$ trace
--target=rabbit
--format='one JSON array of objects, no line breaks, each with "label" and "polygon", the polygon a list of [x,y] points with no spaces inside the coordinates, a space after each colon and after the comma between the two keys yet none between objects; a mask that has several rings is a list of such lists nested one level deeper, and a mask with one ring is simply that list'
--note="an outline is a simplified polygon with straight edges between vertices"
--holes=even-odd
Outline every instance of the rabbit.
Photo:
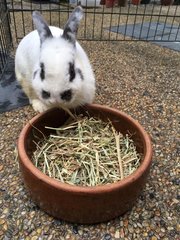
[{"label": "rabbit", "polygon": [[73,11],[64,27],[64,31],[60,28],[48,25],[39,12],[35,11],[33,12],[32,16],[34,24],[37,30],[32,31],[21,40],[16,51],[15,58],[15,69],[16,77],[29,99],[30,103],[35,111],[42,112],[50,108],[58,106],[59,107],[71,109],[85,104],[92,103],[95,95],[95,77],[89,60],[84,50],[76,40],[76,36],[79,24],[83,16],[83,10],[81,6],[77,6]]}]

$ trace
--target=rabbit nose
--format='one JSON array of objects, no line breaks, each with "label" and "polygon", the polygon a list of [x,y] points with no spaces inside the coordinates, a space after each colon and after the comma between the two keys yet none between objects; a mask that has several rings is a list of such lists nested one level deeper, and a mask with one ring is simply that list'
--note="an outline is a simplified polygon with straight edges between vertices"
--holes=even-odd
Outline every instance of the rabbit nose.
[{"label": "rabbit nose", "polygon": [[57,103],[56,99],[50,99],[49,102],[51,104],[56,104]]},{"label": "rabbit nose", "polygon": [[72,97],[72,91],[73,90],[69,89],[60,94],[61,99],[66,101],[70,101]]}]

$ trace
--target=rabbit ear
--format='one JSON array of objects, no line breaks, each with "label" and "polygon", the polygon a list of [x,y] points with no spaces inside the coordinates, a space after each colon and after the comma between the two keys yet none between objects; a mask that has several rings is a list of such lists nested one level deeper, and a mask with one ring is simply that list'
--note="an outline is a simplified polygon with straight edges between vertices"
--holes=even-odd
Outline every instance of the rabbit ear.
[{"label": "rabbit ear", "polygon": [[83,10],[81,6],[77,6],[73,11],[68,20],[65,26],[64,31],[62,37],[66,39],[74,44],[75,44],[77,31],[78,31],[78,27],[81,19],[82,19],[83,15]]},{"label": "rabbit ear", "polygon": [[53,37],[51,32],[47,23],[42,16],[38,11],[34,11],[32,17],[33,17],[33,21],[39,34],[40,39],[41,43],[41,44],[48,38],[49,38]]}]

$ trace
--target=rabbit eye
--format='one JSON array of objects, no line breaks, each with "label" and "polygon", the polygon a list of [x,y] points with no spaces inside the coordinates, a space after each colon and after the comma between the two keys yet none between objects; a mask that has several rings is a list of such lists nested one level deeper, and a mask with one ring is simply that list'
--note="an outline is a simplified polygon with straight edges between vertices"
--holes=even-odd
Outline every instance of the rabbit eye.
[{"label": "rabbit eye", "polygon": [[43,97],[41,98],[46,99],[50,98],[50,93],[44,90],[42,90],[42,94],[41,92],[42,96]]},{"label": "rabbit eye", "polygon": [[69,63],[69,74],[70,78],[69,81],[72,82],[75,77],[75,74],[74,63]]},{"label": "rabbit eye", "polygon": [[44,63],[40,63],[40,67],[41,69],[40,73],[40,77],[42,81],[45,79],[45,68]]},{"label": "rabbit eye", "polygon": [[66,101],[70,101],[72,97],[72,92],[70,88],[69,90],[67,90],[60,94],[61,99]]}]

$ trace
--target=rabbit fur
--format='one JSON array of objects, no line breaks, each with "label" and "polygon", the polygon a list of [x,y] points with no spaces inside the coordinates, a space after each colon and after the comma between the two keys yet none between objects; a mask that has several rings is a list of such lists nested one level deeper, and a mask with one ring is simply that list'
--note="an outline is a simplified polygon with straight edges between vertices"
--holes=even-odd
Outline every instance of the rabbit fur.
[{"label": "rabbit fur", "polygon": [[79,24],[83,16],[83,9],[79,6],[74,9],[67,22],[63,30],[59,28],[52,26],[49,27],[38,11],[33,12],[33,21],[37,30],[32,31],[22,39],[17,49],[15,57],[15,69],[16,77],[30,101],[35,111],[42,112],[55,106],[67,108],[74,108],[88,103],[92,103],[95,93],[95,79],[93,71],[88,58],[84,50],[76,40],[76,36]]}]

